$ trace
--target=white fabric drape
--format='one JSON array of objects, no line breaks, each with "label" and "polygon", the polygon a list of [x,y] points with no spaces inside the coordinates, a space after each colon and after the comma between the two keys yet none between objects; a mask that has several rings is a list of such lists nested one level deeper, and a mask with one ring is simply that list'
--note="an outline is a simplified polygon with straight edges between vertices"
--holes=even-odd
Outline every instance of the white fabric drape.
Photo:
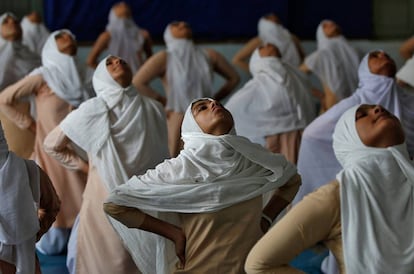
[{"label": "white fabric drape", "polygon": [[301,61],[300,56],[295,44],[292,39],[290,32],[281,25],[262,17],[258,23],[258,35],[261,40],[265,43],[269,43],[273,44],[278,47],[281,54],[281,60],[296,67],[300,65]]},{"label": "white fabric drape", "polygon": [[[166,161],[141,176],[134,176],[125,184],[118,187],[112,192],[107,201],[117,204],[152,211],[165,212],[162,214],[172,217],[175,212],[189,213],[206,212],[213,212],[261,195],[286,183],[296,172],[295,166],[287,161],[284,156],[272,153],[242,137],[231,134],[216,136],[203,133],[197,124],[192,114],[190,105],[185,114],[182,127],[182,137],[185,145],[178,157]],[[143,273],[168,273],[168,259],[151,254],[143,254],[139,249],[131,254]],[[159,241],[157,245],[157,250],[162,250],[164,244]],[[139,245],[139,241],[127,243],[128,245],[135,246]],[[171,259],[176,260],[173,248]],[[146,269],[142,268],[141,263],[151,268]]]},{"label": "white fabric drape", "polygon": [[[17,274],[34,273],[35,267],[35,246],[36,234],[40,228],[37,213],[37,206],[40,201],[40,179],[38,169],[34,168],[28,168],[26,161],[20,158],[13,153],[8,151],[6,140],[5,141],[3,130],[0,125],[0,157],[1,161],[0,174],[0,259],[15,265]],[[31,165],[36,165],[31,161]]]},{"label": "white fabric drape", "polygon": [[236,132],[240,135],[248,138],[252,141],[264,145],[266,136],[302,129],[314,119],[316,112],[311,95],[311,87],[305,75],[297,69],[290,65],[283,62],[278,57],[261,57],[257,48],[250,59],[250,68],[253,78],[231,97],[226,104],[226,108],[232,113],[235,123]]},{"label": "white fabric drape", "polygon": [[86,82],[84,69],[75,57],[60,52],[57,46],[55,36],[62,32],[68,33],[75,39],[74,35],[67,29],[55,31],[50,34],[42,50],[42,66],[31,72],[31,75],[41,74],[44,79],[53,92],[59,97],[75,107],[79,106],[83,101],[89,98],[89,93],[86,87]]},{"label": "white fabric drape", "polygon": [[209,62],[209,58],[206,52],[194,45],[192,40],[182,38],[181,40],[172,36],[170,29],[170,25],[168,25],[164,32],[164,38],[167,48],[167,69],[166,74],[169,92],[167,94],[167,100],[166,109],[176,112],[180,112],[184,113],[188,105],[196,98],[209,97],[213,97],[213,74]]},{"label": "white fabric drape", "polygon": [[43,23],[33,23],[26,16],[21,20],[21,25],[23,34],[22,43],[28,47],[32,51],[36,53],[40,56],[44,45],[50,33]]},{"label": "white fabric drape", "polygon": [[317,50],[306,57],[305,62],[306,66],[314,72],[319,78],[323,84],[327,85],[339,100],[348,97],[354,92],[358,82],[357,70],[359,63],[359,58],[357,53],[354,48],[350,46],[345,37],[341,35],[331,38],[326,37],[322,27],[325,20],[319,24],[317,31]]},{"label": "white fabric drape", "polygon": [[144,37],[140,32],[139,28],[133,20],[133,18],[118,18],[115,13],[112,8],[109,14],[109,21],[106,30],[110,33],[111,37],[108,47],[108,51],[111,55],[118,56],[122,58],[129,64],[134,74],[142,64],[142,61],[139,56],[139,52],[142,48],[144,43]]},{"label": "white fabric drape", "polygon": [[[2,90],[6,87],[16,82],[25,76],[36,67],[40,66],[41,63],[40,56],[33,52],[26,46],[22,44],[22,41],[11,41],[5,40],[0,34],[0,90]],[[13,14],[9,13],[5,13],[0,16],[0,25],[9,16],[17,19]]]},{"label": "white fabric drape", "polygon": [[411,58],[407,60],[397,73],[396,76],[399,80],[400,79],[411,86],[412,87],[414,87],[414,59],[412,56]]},{"label": "white fabric drape", "polygon": [[132,85],[125,88],[121,87],[111,76],[106,67],[106,58],[99,63],[93,77],[93,84],[97,97],[92,98],[85,102],[77,109],[68,114],[59,126],[69,138],[88,153],[102,178],[108,191],[123,183],[134,174],[142,174],[149,168],[153,167],[168,156],[166,122],[163,108],[158,102],[140,95]]},{"label": "white fabric drape", "polygon": [[408,155],[405,143],[387,148],[377,148],[365,146],[360,139],[355,126],[355,112],[359,106],[355,106],[344,113],[338,122],[333,135],[333,145],[336,156],[344,169],[336,176],[340,184],[341,210],[341,218],[345,266],[347,273],[359,274],[372,273],[414,273],[414,235],[411,230],[414,225],[414,166]]},{"label": "white fabric drape", "polygon": [[[394,78],[374,74],[370,72],[368,65],[368,60],[369,54],[367,54],[361,62],[358,72],[360,81],[358,88],[352,96],[341,101],[335,105],[325,113],[314,120],[305,130],[302,137],[298,160],[298,170],[302,177],[302,185],[294,200],[294,204],[298,202],[307,194],[334,179],[336,174],[340,171],[341,167],[335,157],[332,146],[332,136],[336,123],[341,115],[348,109],[353,106],[361,104],[379,104],[401,119],[403,126],[406,131],[407,143],[411,143],[414,136],[414,130],[407,131],[410,124],[413,129],[413,120],[414,114],[410,114],[409,111],[413,112],[410,106],[410,97],[414,103],[414,96],[406,95],[408,97],[405,101],[400,98],[403,94],[402,90],[397,86]],[[409,150],[410,154],[414,156],[414,150]],[[408,108],[403,114],[403,109]]]}]

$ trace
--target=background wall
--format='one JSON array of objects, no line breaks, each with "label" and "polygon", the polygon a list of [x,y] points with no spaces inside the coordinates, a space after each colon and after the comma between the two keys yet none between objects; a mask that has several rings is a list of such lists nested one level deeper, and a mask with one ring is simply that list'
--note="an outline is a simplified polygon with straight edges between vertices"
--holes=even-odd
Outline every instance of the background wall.
[{"label": "background wall", "polygon": [[[185,20],[191,23],[195,36],[201,46],[214,48],[220,52],[230,61],[235,53],[246,41],[257,33],[257,21],[262,15],[272,11],[278,14],[284,24],[301,39],[306,53],[312,52],[316,47],[314,39],[316,27],[322,19],[329,18],[338,22],[342,27],[344,33],[351,43],[362,55],[373,49],[383,49],[393,57],[399,67],[404,63],[397,50],[402,42],[414,34],[414,0],[346,0],[341,1],[321,0],[186,0],[125,0],[133,9],[136,21],[140,25],[148,29],[156,40],[154,52],[163,49],[162,34],[167,23],[173,20]],[[40,12],[44,16],[47,26],[52,30],[63,28],[69,28],[75,33],[80,41],[79,58],[85,61],[92,42],[100,32],[104,29],[107,22],[109,9],[118,0],[0,0],[0,14],[6,11],[12,11],[19,17],[33,10]],[[242,79],[240,86],[248,80],[250,75],[238,69]],[[151,83],[158,91],[163,92],[161,84],[158,80]],[[223,80],[216,76],[215,83],[216,88],[222,84]],[[313,79],[314,85],[318,85],[317,79]]]},{"label": "background wall", "polygon": [[[163,31],[167,23],[178,19],[190,22],[194,30],[196,39],[207,41],[216,41],[243,40],[256,34],[257,21],[261,15],[273,11],[277,13],[288,28],[302,39],[314,39],[316,26],[323,18],[330,18],[336,21],[341,25],[346,36],[351,39],[404,39],[414,34],[414,4],[414,0],[346,0],[340,1],[320,0],[193,0],[125,0],[132,6],[137,23],[150,30],[155,39],[161,41]],[[86,42],[92,42],[106,25],[109,9],[118,0],[0,0],[0,13],[7,11],[13,11],[20,17],[33,9],[44,15],[46,25],[52,30],[60,28],[70,28],[77,36],[78,40]]]},{"label": "background wall", "polygon": [[[328,0],[254,0],[168,0],[124,0],[131,6],[135,20],[141,26],[149,30],[153,37],[157,40],[161,40],[165,25],[174,20],[183,20],[189,22],[193,29],[195,38],[210,41],[218,41],[247,38],[257,34],[257,23],[259,18],[266,13],[275,12],[292,32],[303,38],[313,39],[315,35],[315,29],[322,19],[331,18],[339,23],[348,37],[353,38],[372,38],[372,4],[370,0],[349,0],[340,2]],[[98,34],[103,31],[107,22],[108,14],[111,7],[118,0],[67,0],[63,1],[49,0],[44,0],[44,9],[45,21],[51,30],[66,27],[72,30],[77,36],[80,41],[86,41],[95,40]]]}]

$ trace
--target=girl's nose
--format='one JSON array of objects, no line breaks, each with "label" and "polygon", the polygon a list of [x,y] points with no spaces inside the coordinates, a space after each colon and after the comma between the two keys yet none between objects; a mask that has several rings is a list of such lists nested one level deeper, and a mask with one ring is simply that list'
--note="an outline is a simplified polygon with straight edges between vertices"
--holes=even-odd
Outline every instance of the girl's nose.
[{"label": "girl's nose", "polygon": [[374,107],[374,111],[375,113],[384,112],[385,110],[381,105],[377,105]]}]

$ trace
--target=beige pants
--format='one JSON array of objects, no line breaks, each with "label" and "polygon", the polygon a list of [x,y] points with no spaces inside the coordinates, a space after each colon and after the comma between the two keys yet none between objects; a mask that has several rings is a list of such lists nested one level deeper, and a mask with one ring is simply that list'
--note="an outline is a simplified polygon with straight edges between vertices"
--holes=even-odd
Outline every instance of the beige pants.
[{"label": "beige pants", "polygon": [[343,261],[340,216],[339,183],[335,181],[320,188],[316,191],[308,195],[299,203],[295,206],[259,240],[250,252],[246,260],[245,269],[248,274],[259,274],[281,273],[285,274],[302,272],[289,266],[288,263],[303,251],[314,246],[319,243],[326,245],[333,253],[337,259],[341,273],[345,273]]}]

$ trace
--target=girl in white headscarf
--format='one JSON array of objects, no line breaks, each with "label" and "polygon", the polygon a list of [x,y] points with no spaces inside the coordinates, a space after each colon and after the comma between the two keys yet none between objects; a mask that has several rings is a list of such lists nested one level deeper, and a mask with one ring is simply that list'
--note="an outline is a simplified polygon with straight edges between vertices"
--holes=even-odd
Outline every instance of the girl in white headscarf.
[{"label": "girl in white headscarf", "polygon": [[35,254],[35,243],[49,228],[54,221],[59,209],[59,199],[47,175],[32,161],[22,159],[9,150],[5,138],[1,124],[0,125],[0,237],[0,273],[7,274],[15,273],[20,274],[27,274],[40,273],[40,267]]},{"label": "girl in white headscarf", "polygon": [[[262,220],[263,229],[266,230],[272,220],[289,202],[300,184],[294,165],[290,163],[281,155],[272,153],[242,137],[235,135],[231,114],[214,99],[200,99],[191,104],[186,111],[182,127],[182,136],[185,145],[179,156],[163,162],[143,175],[132,177],[129,181],[113,190],[104,207],[106,212],[129,227],[139,228],[141,238],[134,238],[129,234],[118,231],[128,246],[132,256],[143,273],[214,273],[219,269],[220,273],[242,273],[245,255],[261,234],[260,230],[262,206],[262,194],[281,187],[263,211],[266,215]],[[180,261],[177,266],[172,242],[175,242],[175,251]],[[150,231],[162,236],[155,236],[143,231]],[[152,215],[143,214],[140,209]],[[146,240],[146,245],[141,243]]]},{"label": "girl in white headscarf", "polygon": [[[20,80],[35,68],[41,64],[40,60],[40,56],[30,50],[29,48],[22,44],[22,29],[16,17],[11,13],[5,13],[0,16],[0,64],[0,91],[8,86]],[[21,129],[15,125],[4,115],[0,114],[0,119],[3,125],[6,138],[8,141],[10,150],[20,156],[28,159],[33,151],[34,139],[34,135],[28,130]],[[16,104],[16,108],[27,114],[31,113],[29,100],[19,100]]]},{"label": "girl in white headscarf", "polygon": [[292,34],[285,28],[284,28],[279,19],[275,14],[271,13],[260,18],[258,25],[258,36],[253,38],[247,42],[245,46],[240,49],[234,56],[232,61],[235,65],[248,72],[249,70],[249,66],[248,59],[257,47],[263,44],[269,43],[278,47],[279,49],[282,61],[291,65],[297,67],[302,63],[304,56],[304,52],[298,38]]},{"label": "girl in white headscarf", "polygon": [[[160,51],[149,59],[135,75],[133,81],[139,92],[155,99],[166,105],[170,155],[173,157],[177,156],[182,146],[180,139],[180,129],[185,110],[192,100],[203,97],[213,97],[217,100],[221,100],[229,94],[239,82],[239,77],[237,73],[221,54],[211,49],[202,49],[194,45],[192,39],[192,32],[190,26],[185,22],[182,21],[169,24],[166,28],[163,36],[167,46],[167,51]],[[158,77],[162,78],[166,98],[150,86],[150,82]],[[218,91],[213,91],[213,72],[216,72],[226,80],[222,86]]]},{"label": "girl in white headscarf", "polygon": [[321,110],[325,111],[341,100],[351,95],[357,86],[358,82],[358,77],[357,73],[359,62],[359,56],[355,49],[351,47],[345,38],[341,33],[339,26],[334,22],[330,20],[323,20],[319,25],[316,32],[317,44],[317,50],[305,58],[304,64],[301,65],[301,70],[307,73],[314,72],[322,84],[324,89],[325,97],[322,103]]},{"label": "girl in white headscarf", "polygon": [[322,185],[332,180],[342,167],[336,159],[332,147],[332,135],[335,126],[340,116],[348,109],[353,106],[364,103],[369,104],[380,104],[396,116],[400,118],[407,136],[406,142],[410,156],[414,155],[414,138],[412,107],[414,96],[410,96],[401,90],[396,84],[394,76],[396,69],[394,61],[383,51],[378,50],[368,53],[362,60],[358,72],[360,81],[358,88],[352,96],[343,100],[312,122],[304,131],[300,148],[298,162],[298,169],[303,179],[303,183],[295,199],[295,203],[299,201],[307,194],[313,191]]},{"label": "girl in white headscarf", "polygon": [[[335,157],[332,145],[332,134],[339,117],[348,109],[353,106],[364,103],[371,104],[380,104],[395,115],[400,118],[407,136],[406,142],[410,155],[414,155],[414,129],[412,105],[414,101],[414,95],[411,95],[399,88],[394,78],[396,70],[395,62],[383,51],[379,50],[375,50],[367,54],[361,62],[358,72],[360,81],[358,88],[352,96],[341,101],[325,113],[313,121],[305,130],[302,136],[298,160],[298,169],[303,179],[303,183],[297,195],[294,200],[294,204],[298,202],[306,195],[335,178],[335,175],[341,170],[341,166]],[[327,273],[336,273],[330,271]]]},{"label": "girl in white headscarf", "polygon": [[[47,155],[43,148],[43,140],[49,132],[56,127],[71,110],[76,107],[88,97],[88,93],[78,63],[75,58],[77,46],[73,36],[68,30],[54,31],[49,37],[42,51],[42,66],[36,69],[28,76],[8,87],[0,93],[0,111],[20,128],[32,130],[35,134],[35,141],[33,159],[42,167],[52,180],[54,186],[62,201],[62,207],[53,228],[45,235],[37,245],[38,249],[47,254],[58,254],[65,250],[70,231],[81,204],[83,191],[86,183],[86,174],[80,171],[68,170],[63,167],[54,159]],[[36,110],[35,121],[32,116],[22,112],[15,108],[15,102],[21,98],[34,95]]]},{"label": "girl in white headscarf", "polygon": [[[93,84],[97,96],[83,103],[80,107],[69,114],[46,138],[44,144],[47,152],[69,169],[88,169],[88,165],[79,157],[69,143],[73,142],[89,154],[89,169],[87,186],[83,195],[83,201],[77,222],[76,233],[72,232],[71,239],[77,244],[69,245],[68,258],[69,273],[138,273],[138,269],[109,223],[102,210],[102,204],[111,190],[127,181],[131,176],[145,173],[147,169],[152,168],[163,160],[168,157],[167,134],[165,115],[161,104],[152,99],[141,96],[131,84],[132,78],[131,68],[124,60],[114,56],[109,56],[100,62],[93,76]],[[100,253],[93,252],[98,248]]]},{"label": "girl in white headscarf", "polygon": [[[130,7],[124,2],[119,2],[112,6],[109,14],[108,23],[105,31],[100,34],[93,46],[88,56],[87,61],[88,65],[93,68],[96,68],[100,54],[105,50],[114,55],[123,58],[130,66],[134,74],[141,66],[152,54],[152,41],[149,32],[146,30],[137,26],[133,19]],[[144,52],[146,56],[144,58]]]},{"label": "girl in white headscarf", "polygon": [[50,33],[41,20],[40,16],[37,12],[33,11],[33,12],[23,17],[21,22],[21,26],[23,33],[23,38],[22,42],[32,51],[40,55],[42,51],[44,45]]},{"label": "girl in white headscarf", "polygon": [[246,261],[246,270],[248,274],[277,272],[286,273],[303,273],[288,266],[289,261],[303,250],[321,242],[327,246],[334,254],[339,263],[340,273],[362,274],[367,273],[414,273],[414,240],[412,229],[414,222],[413,186],[414,182],[414,166],[408,155],[403,129],[398,119],[379,105],[362,105],[353,107],[344,113],[335,128],[333,145],[335,154],[343,168],[337,175],[335,180],[307,196],[281,219],[252,249]]},{"label": "girl in white headscarf", "polygon": [[316,113],[316,109],[311,96],[311,89],[310,84],[307,80],[305,75],[297,69],[292,66],[281,61],[278,48],[271,44],[267,44],[255,50],[250,61],[250,70],[254,78],[244,85],[244,87],[233,95],[225,105],[234,116],[236,132],[240,135],[248,138],[253,142],[259,143],[273,152],[284,154],[287,159],[296,164],[302,130],[314,119]]}]

